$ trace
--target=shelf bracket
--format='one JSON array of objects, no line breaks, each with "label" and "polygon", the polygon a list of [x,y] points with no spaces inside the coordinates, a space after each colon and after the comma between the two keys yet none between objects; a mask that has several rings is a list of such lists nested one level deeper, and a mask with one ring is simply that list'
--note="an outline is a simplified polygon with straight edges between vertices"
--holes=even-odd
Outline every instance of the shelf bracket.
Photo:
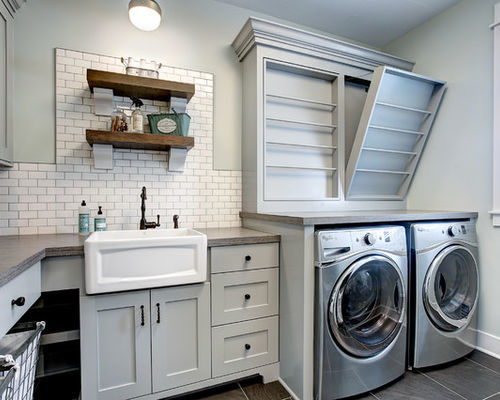
[{"label": "shelf bracket", "polygon": [[168,171],[173,172],[184,172],[185,163],[187,155],[187,150],[180,148],[171,148],[169,152],[168,165]]},{"label": "shelf bracket", "polygon": [[95,169],[113,169],[113,146],[110,144],[93,144],[94,165]]},{"label": "shelf bracket", "polygon": [[94,96],[95,114],[103,116],[110,116],[113,111],[113,89],[109,89],[96,87],[94,89]]}]

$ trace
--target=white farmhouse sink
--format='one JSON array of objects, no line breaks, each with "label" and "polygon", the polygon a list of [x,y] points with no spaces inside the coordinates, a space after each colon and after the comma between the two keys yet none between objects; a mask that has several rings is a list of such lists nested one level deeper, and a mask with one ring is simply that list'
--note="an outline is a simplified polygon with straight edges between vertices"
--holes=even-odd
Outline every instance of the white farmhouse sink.
[{"label": "white farmhouse sink", "polygon": [[86,292],[90,294],[186,284],[206,281],[207,271],[207,236],[192,229],[169,229],[167,230],[138,230],[93,232],[84,243]]}]

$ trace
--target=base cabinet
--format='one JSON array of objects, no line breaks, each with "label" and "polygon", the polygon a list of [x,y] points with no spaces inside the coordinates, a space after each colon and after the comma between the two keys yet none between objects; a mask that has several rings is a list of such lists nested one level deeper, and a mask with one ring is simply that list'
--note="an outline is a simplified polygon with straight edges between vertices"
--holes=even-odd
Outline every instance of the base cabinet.
[{"label": "base cabinet", "polygon": [[82,399],[127,399],[150,393],[151,389],[151,343],[149,309],[150,296],[148,291],[139,291],[120,294],[103,295],[90,297],[82,297],[80,302],[81,320],[81,360],[82,382]]},{"label": "base cabinet", "polygon": [[210,283],[205,284],[82,297],[80,302],[81,312],[81,346],[82,400],[99,399],[128,399],[174,388],[211,378],[210,332]]},{"label": "base cabinet", "polygon": [[211,378],[210,313],[210,291],[209,284],[192,286],[157,289],[151,291],[152,327],[152,361],[153,393],[174,388]]}]

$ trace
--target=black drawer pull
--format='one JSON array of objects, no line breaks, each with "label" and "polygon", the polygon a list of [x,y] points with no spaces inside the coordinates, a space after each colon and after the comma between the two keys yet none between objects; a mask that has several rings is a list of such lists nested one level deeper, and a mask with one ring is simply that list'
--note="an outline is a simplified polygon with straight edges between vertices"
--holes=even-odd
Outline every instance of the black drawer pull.
[{"label": "black drawer pull", "polygon": [[144,326],[145,324],[144,308],[144,305],[142,305],[140,306],[141,312],[141,326]]},{"label": "black drawer pull", "polygon": [[251,345],[249,344],[245,344],[245,348],[247,351],[251,349]]},{"label": "black drawer pull", "polygon": [[246,262],[251,261],[251,256],[250,255],[246,255],[245,257],[245,261],[248,261]]},{"label": "black drawer pull", "polygon": [[249,294],[245,294],[244,296],[245,300],[250,300],[251,299],[251,295]]},{"label": "black drawer pull", "polygon": [[20,306],[20,307],[25,305],[25,297],[21,296],[16,299],[13,299],[11,302],[12,307],[13,305]]},{"label": "black drawer pull", "polygon": [[156,303],[157,311],[157,321],[156,321],[159,325],[160,321],[160,303]]}]

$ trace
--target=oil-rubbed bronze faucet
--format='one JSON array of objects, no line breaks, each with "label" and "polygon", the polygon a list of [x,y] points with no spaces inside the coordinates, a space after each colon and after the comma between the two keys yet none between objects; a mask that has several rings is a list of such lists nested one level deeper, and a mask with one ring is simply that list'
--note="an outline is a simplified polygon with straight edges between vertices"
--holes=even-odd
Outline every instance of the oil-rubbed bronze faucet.
[{"label": "oil-rubbed bronze faucet", "polygon": [[141,200],[141,215],[140,226],[140,230],[153,229],[160,226],[160,215],[157,215],[157,222],[148,222],[145,217],[145,213],[146,209],[145,200],[147,199],[146,192],[146,187],[143,186],[142,189],[141,196],[140,194]]}]

